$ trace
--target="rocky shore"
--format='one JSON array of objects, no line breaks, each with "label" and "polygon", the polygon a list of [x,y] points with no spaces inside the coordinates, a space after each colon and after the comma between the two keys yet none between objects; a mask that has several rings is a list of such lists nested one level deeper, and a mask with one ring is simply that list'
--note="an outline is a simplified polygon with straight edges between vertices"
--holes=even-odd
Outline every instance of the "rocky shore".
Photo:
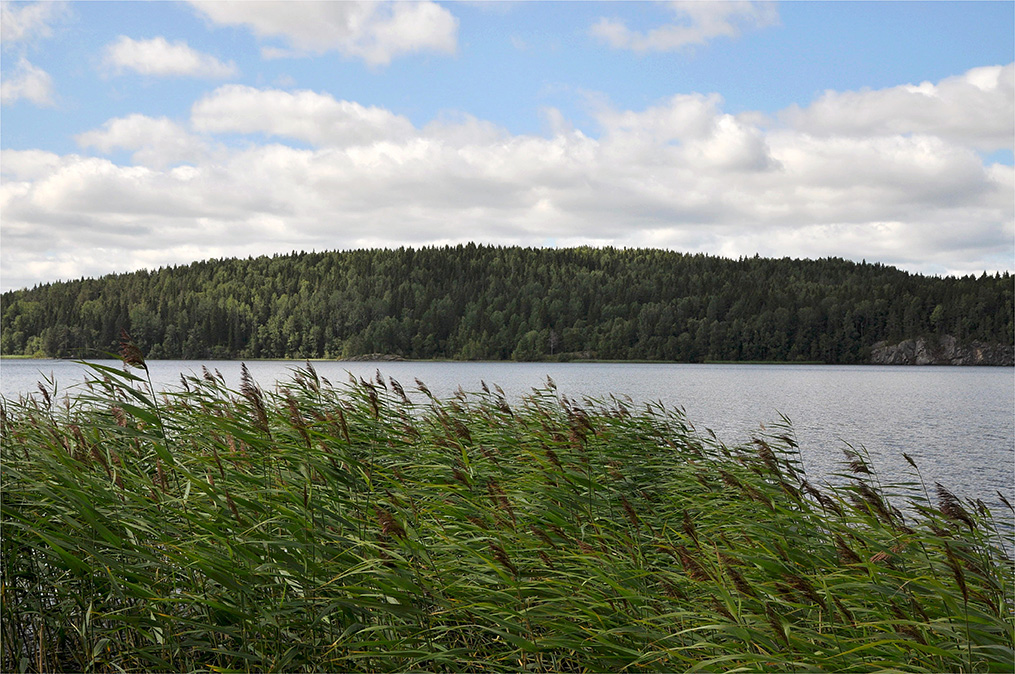
[{"label": "rocky shore", "polygon": [[891,345],[884,341],[873,344],[870,363],[882,365],[970,365],[993,366],[1015,366],[1015,346],[1000,344],[992,344],[976,341],[961,344],[954,336],[945,335],[935,340],[922,338],[906,340],[897,344]]},{"label": "rocky shore", "polygon": [[400,362],[408,360],[401,356],[391,354],[375,353],[369,353],[371,354],[366,354],[341,358],[338,360],[353,362],[369,362],[373,361],[386,362]]}]

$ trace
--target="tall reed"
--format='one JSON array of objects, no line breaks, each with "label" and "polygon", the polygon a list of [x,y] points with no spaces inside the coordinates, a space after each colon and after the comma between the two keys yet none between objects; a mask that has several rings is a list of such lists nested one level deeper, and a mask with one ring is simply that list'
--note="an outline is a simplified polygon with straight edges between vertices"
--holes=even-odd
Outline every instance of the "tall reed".
[{"label": "tall reed", "polygon": [[47,394],[2,402],[1,670],[7,671],[719,671],[1011,671],[1015,638],[1011,510],[962,501],[944,488],[880,484],[861,449],[849,449],[843,485],[826,487],[807,480],[789,422],[781,421],[744,446],[730,447],[696,431],[680,411],[610,399],[567,400],[549,383],[517,404],[488,389],[440,401],[419,383],[420,396],[381,376],[334,387],[307,365],[269,392],[245,376],[238,392],[213,375],[182,378],[181,388],[156,394],[132,373],[94,365],[95,379],[60,405]]}]

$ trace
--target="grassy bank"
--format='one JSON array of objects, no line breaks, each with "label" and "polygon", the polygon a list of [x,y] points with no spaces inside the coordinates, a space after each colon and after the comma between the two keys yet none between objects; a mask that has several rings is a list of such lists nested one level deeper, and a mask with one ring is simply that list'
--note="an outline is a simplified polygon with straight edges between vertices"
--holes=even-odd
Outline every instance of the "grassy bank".
[{"label": "grassy bank", "polygon": [[[1013,569],[992,516],[983,503],[961,503],[943,487],[911,485],[880,485],[861,452],[846,448],[847,485],[835,489],[807,483],[789,426],[771,426],[750,445],[730,448],[695,430],[680,412],[611,399],[572,401],[558,396],[552,383],[513,406],[495,389],[413,405],[394,380],[327,383],[309,365],[271,392],[245,377],[237,392],[212,373],[184,379],[178,391],[152,397],[142,377],[96,366],[97,381],[66,402],[50,399],[48,391],[2,407],[2,671],[684,671],[1011,671],[1013,654]],[[1010,511],[999,503],[1005,535],[1011,537]],[[126,353],[140,367],[140,353]]]}]

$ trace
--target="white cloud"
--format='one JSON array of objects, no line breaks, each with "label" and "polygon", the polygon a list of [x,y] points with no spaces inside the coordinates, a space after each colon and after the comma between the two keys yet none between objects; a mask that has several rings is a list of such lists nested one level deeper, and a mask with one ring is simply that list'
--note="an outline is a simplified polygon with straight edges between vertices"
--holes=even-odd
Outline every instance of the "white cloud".
[{"label": "white cloud", "polygon": [[188,46],[185,41],[169,42],[162,36],[146,40],[137,40],[121,35],[118,39],[106,47],[104,57],[105,64],[118,73],[129,70],[145,75],[162,76],[181,76],[205,78],[228,78],[238,73],[234,62],[224,63],[212,56],[195,50]]},{"label": "white cloud", "polygon": [[[419,245],[474,241],[537,246],[552,238],[560,245],[661,246],[723,255],[832,256],[874,259],[918,272],[975,273],[1013,268],[1015,168],[999,164],[984,166],[977,135],[952,119],[978,119],[989,127],[1006,114],[1002,105],[979,111],[983,99],[954,96],[955,115],[924,118],[920,130],[904,131],[876,123],[867,135],[851,127],[815,126],[812,120],[828,99],[765,122],[758,114],[729,115],[718,95],[680,94],[641,110],[617,110],[603,103],[592,112],[600,127],[598,137],[589,136],[551,109],[547,136],[516,135],[474,116],[446,114],[419,129],[394,112],[308,91],[292,92],[227,85],[195,103],[187,124],[135,115],[116,119],[77,138],[82,147],[107,152],[122,148],[135,152],[135,166],[120,166],[104,158],[5,150],[0,201],[4,216],[2,264],[5,287],[29,285],[58,273],[73,277],[125,269],[124,265],[178,263],[200,258],[379,245]],[[992,91],[991,71],[978,70],[959,78]],[[893,101],[901,118],[918,119],[918,111]],[[954,77],[922,88],[947,93]],[[224,134],[265,134],[235,142]]]},{"label": "white cloud", "polygon": [[162,168],[180,162],[195,162],[203,158],[208,150],[206,143],[167,118],[153,118],[138,114],[109,120],[101,128],[83,133],[74,138],[81,148],[93,147],[106,154],[119,149],[133,150],[132,160],[134,164],[156,168]]},{"label": "white cloud", "polygon": [[453,147],[471,146],[495,144],[505,141],[508,137],[507,132],[502,128],[494,124],[464,113],[458,114],[446,112],[424,127],[421,135],[427,138],[437,140],[445,145]]},{"label": "white cloud", "polygon": [[214,23],[226,25],[244,25],[260,38],[283,38],[291,48],[284,49],[274,46],[264,47],[264,58],[279,58],[336,51],[348,57],[359,58],[372,65],[386,65],[396,56],[419,51],[431,51],[452,54],[456,51],[458,20],[445,8],[433,2],[305,2],[266,1],[262,2],[191,2],[197,9]]},{"label": "white cloud", "polygon": [[76,156],[62,157],[53,153],[39,150],[27,150],[14,153],[5,153],[1,155],[3,160],[0,164],[0,176],[4,178],[4,183],[22,181],[28,184],[32,181],[43,178],[54,171],[66,161],[71,160],[76,160]]},{"label": "white cloud", "polygon": [[30,63],[25,54],[35,41],[52,36],[52,24],[62,18],[68,10],[64,2],[45,2],[18,4],[0,1],[0,43],[5,51],[12,50],[19,54],[16,67],[4,71],[0,77],[0,104],[9,105],[21,100],[26,100],[38,106],[46,107],[55,104],[52,78],[46,71]]},{"label": "white cloud", "polygon": [[28,42],[38,38],[50,37],[52,33],[51,23],[63,16],[66,10],[66,5],[62,2],[42,2],[22,4],[16,4],[9,2],[1,2],[0,7],[0,39],[5,47],[19,43]]},{"label": "white cloud", "polygon": [[5,74],[0,85],[0,102],[5,105],[11,104],[21,100],[27,100],[39,106],[53,106],[53,89],[52,80],[49,74],[43,70],[31,64],[23,55],[11,74]]},{"label": "white cloud", "polygon": [[756,171],[772,169],[775,165],[759,127],[720,111],[722,98],[715,94],[708,96],[694,94],[673,96],[662,104],[640,112],[630,111],[617,112],[602,107],[596,116],[604,129],[604,143],[608,152],[623,161],[671,164],[675,161],[690,165],[736,171]]},{"label": "white cloud", "polygon": [[590,34],[614,48],[627,49],[639,52],[658,51],[671,51],[695,45],[703,45],[718,37],[737,37],[744,28],[762,28],[779,23],[778,10],[773,2],[716,1],[690,0],[683,2],[668,2],[669,9],[675,16],[675,21],[642,32],[630,29],[624,22],[614,19],[603,18],[590,29]]},{"label": "white cloud", "polygon": [[195,128],[205,132],[251,134],[260,133],[303,141],[320,146],[339,146],[368,143],[383,139],[400,140],[413,135],[414,129],[408,119],[381,108],[364,106],[353,102],[337,100],[329,95],[306,91],[289,92],[271,89],[263,90],[241,85],[224,85],[193,105],[192,118]]},{"label": "white cloud", "polygon": [[905,134],[929,134],[988,151],[1012,148],[1015,143],[1015,64],[972,69],[962,75],[944,79],[937,83],[924,82],[919,85],[904,85],[884,89],[841,92],[829,91],[804,109],[794,106],[783,112],[783,119],[793,127],[817,135],[843,135],[859,137]]}]

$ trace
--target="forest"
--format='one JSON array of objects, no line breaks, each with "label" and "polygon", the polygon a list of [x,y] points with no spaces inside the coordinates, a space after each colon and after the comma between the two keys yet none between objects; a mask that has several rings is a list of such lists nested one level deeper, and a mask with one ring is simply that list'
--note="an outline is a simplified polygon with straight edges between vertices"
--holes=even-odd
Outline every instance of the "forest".
[{"label": "forest", "polygon": [[1010,273],[959,277],[922,276],[881,264],[830,258],[817,260],[749,258],[732,259],[654,249],[581,248],[545,249],[467,244],[458,246],[294,253],[243,259],[214,259],[178,266],[40,285],[3,293],[0,354],[46,357],[101,358],[117,352],[123,330],[153,359],[355,358],[373,354],[410,359],[744,361],[868,363],[874,344],[950,334],[962,343],[1013,344],[1013,280]]}]

